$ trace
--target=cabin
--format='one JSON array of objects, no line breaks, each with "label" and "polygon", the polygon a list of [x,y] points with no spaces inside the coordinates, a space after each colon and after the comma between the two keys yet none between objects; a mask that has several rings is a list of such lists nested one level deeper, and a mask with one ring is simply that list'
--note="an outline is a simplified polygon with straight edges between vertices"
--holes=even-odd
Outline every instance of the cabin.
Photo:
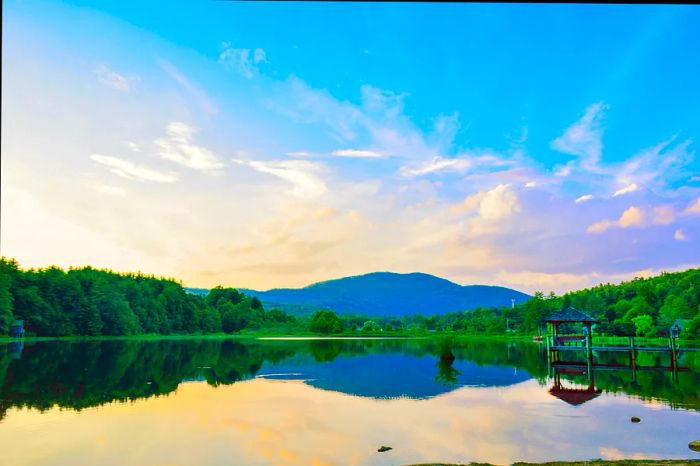
[{"label": "cabin", "polygon": [[[552,330],[551,338],[552,338],[551,346],[565,346],[570,343],[577,344],[581,344],[581,346],[591,346],[592,336],[592,326],[597,320],[573,307],[567,307],[567,308],[550,314],[545,320],[546,324],[550,325]],[[564,323],[569,323],[574,324],[579,323],[583,325],[583,335],[559,335],[559,326]]]},{"label": "cabin", "polygon": [[22,338],[25,336],[25,332],[24,323],[22,320],[15,320],[10,327],[10,329],[9,333],[10,337],[18,338]]}]

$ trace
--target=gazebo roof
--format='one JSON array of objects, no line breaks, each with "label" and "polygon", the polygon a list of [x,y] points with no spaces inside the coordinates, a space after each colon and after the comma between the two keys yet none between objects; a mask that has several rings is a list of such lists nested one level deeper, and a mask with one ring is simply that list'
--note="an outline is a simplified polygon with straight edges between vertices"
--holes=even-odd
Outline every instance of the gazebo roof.
[{"label": "gazebo roof", "polygon": [[545,322],[595,322],[597,320],[580,311],[572,307],[568,307],[560,311],[555,312],[549,315],[545,320]]}]

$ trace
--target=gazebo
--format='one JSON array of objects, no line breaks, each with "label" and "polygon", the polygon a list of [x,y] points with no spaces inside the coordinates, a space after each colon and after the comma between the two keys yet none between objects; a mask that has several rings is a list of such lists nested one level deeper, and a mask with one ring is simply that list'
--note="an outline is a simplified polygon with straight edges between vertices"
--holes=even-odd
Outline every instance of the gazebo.
[{"label": "gazebo", "polygon": [[[546,324],[551,324],[552,333],[551,331],[552,347],[563,346],[568,342],[580,342],[591,348],[592,338],[591,327],[597,320],[573,307],[568,307],[562,310],[552,313],[545,320]],[[575,335],[559,336],[559,325],[563,323],[581,323],[584,327],[584,335]]]}]

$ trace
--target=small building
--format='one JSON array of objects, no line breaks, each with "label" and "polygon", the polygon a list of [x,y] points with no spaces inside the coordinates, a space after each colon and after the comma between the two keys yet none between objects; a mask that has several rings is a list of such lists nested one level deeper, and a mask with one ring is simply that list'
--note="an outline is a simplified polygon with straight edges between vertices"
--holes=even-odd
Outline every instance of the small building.
[{"label": "small building", "polygon": [[10,327],[10,329],[9,333],[10,337],[21,338],[25,337],[25,331],[24,324],[23,320],[15,320]]}]

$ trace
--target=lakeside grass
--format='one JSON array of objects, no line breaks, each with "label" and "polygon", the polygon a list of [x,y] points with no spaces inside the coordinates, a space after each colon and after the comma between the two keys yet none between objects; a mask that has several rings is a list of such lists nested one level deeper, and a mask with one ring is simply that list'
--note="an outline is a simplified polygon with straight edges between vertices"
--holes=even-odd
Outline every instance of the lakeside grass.
[{"label": "lakeside grass", "polygon": [[[499,341],[532,342],[532,335],[527,334],[465,334],[454,332],[429,331],[425,330],[415,331],[369,332],[346,332],[334,334],[325,334],[306,331],[289,331],[266,329],[260,330],[246,330],[233,334],[220,333],[214,334],[172,334],[168,335],[154,334],[110,336],[28,336],[21,339],[26,342],[55,341],[95,341],[128,340],[150,341],[165,340],[187,340],[210,339],[218,340],[287,339],[381,339],[426,339],[449,338],[457,342],[478,340]],[[599,336],[593,335],[593,346],[629,346],[629,337],[607,336]],[[668,339],[663,337],[651,338],[635,337],[635,346],[668,347]],[[679,339],[680,348],[700,348],[700,340]],[[21,340],[7,336],[1,336],[0,343],[8,343]]]}]

